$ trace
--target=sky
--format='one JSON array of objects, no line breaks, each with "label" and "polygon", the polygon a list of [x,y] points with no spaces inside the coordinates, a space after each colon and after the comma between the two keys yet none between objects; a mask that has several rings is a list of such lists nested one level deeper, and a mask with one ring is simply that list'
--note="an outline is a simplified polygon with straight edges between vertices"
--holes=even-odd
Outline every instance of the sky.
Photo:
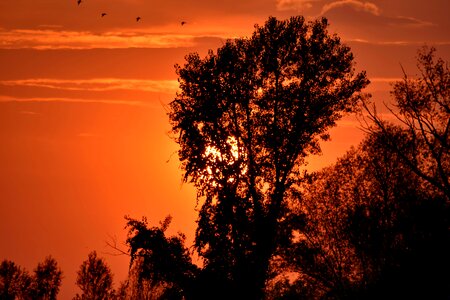
[{"label": "sky", "polygon": [[[78,290],[75,285],[76,272],[91,250],[95,250],[106,259],[115,275],[116,284],[126,277],[129,259],[125,256],[114,256],[106,243],[115,239],[120,246],[126,239],[124,215],[139,218],[145,215],[153,226],[169,214],[174,218],[169,233],[181,231],[187,234],[187,244],[191,245],[196,225],[195,190],[191,185],[182,183],[182,173],[176,153],[177,145],[171,138],[166,106],[175,96],[178,86],[174,65],[183,63],[185,54],[198,51],[203,57],[209,49],[218,49],[226,39],[251,35],[254,24],[262,25],[270,15],[281,19],[300,14],[311,20],[325,15],[330,21],[330,32],[338,34],[353,50],[357,70],[366,70],[372,83],[367,89],[375,103],[390,102],[391,83],[402,77],[402,67],[409,74],[414,75],[416,51],[425,44],[437,47],[437,55],[447,60],[450,56],[450,2],[446,0],[244,0],[240,1],[144,0],[83,0],[79,6],[76,0],[0,0],[0,259],[10,259],[31,271],[50,253],[56,259],[65,273],[59,299],[71,299]],[[308,168],[315,170],[332,163],[363,138],[363,133],[355,116],[347,116],[331,131],[332,141],[323,145],[323,155],[311,158]]]}]

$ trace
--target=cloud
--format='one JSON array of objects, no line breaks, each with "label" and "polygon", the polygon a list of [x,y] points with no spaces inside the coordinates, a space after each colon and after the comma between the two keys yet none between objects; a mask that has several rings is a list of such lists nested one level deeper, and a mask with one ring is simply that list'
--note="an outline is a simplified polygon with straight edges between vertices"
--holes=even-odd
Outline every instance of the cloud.
[{"label": "cloud", "polygon": [[[408,28],[415,28],[435,26],[437,24],[412,17],[402,16],[388,16],[382,13],[381,9],[375,4],[371,2],[366,2],[358,0],[339,0],[324,5],[321,12],[321,15],[327,14],[327,16],[337,16],[348,22],[358,24],[358,26],[362,26],[370,24],[377,26],[392,26]],[[359,13],[358,15],[354,13],[355,11]],[[352,17],[349,17],[350,13]]]},{"label": "cloud", "polygon": [[40,115],[42,114],[37,112],[31,111],[21,111],[18,113],[26,115]]},{"label": "cloud", "polygon": [[328,12],[337,8],[346,7],[350,7],[357,11],[361,11],[369,13],[376,16],[379,16],[381,12],[379,8],[373,3],[369,2],[364,2],[357,0],[339,0],[324,5],[321,13],[322,15]]},{"label": "cloud", "polygon": [[373,78],[369,78],[371,83],[394,83],[402,80],[402,78],[400,77],[375,77]]},{"label": "cloud", "polygon": [[150,106],[150,104],[145,102],[140,101],[128,100],[118,100],[98,99],[92,100],[94,99],[84,99],[62,98],[42,98],[38,97],[32,98],[20,98],[0,95],[0,103],[17,102],[23,103],[32,102],[51,102],[74,103],[81,103],[87,104],[91,103],[106,104],[124,105],[137,106]]},{"label": "cloud", "polygon": [[123,31],[113,31],[100,33],[96,33],[85,31],[68,31],[52,29],[20,29],[10,30],[0,29],[0,48],[7,49],[34,48],[32,49],[82,49],[105,48],[160,48],[183,47],[192,47],[197,45],[197,41],[202,38],[223,38],[220,34],[203,36],[195,33],[189,34],[184,34],[168,32]]},{"label": "cloud", "polygon": [[[348,39],[344,39],[344,42],[348,43],[352,43],[356,45],[360,44],[364,44],[370,46],[409,46],[414,47],[413,50],[417,50],[417,48],[424,46],[428,42],[420,41],[397,40],[389,41],[372,41],[365,39],[355,38],[352,38]],[[434,41],[430,43],[429,44],[435,47],[446,47],[450,46],[450,41]]]},{"label": "cloud", "polygon": [[416,18],[410,17],[401,16],[391,17],[391,22],[389,22],[393,25],[398,25],[408,27],[424,27],[435,26],[437,25],[431,22],[421,20]]},{"label": "cloud", "polygon": [[314,2],[318,2],[322,0],[277,0],[276,2],[276,6],[277,10],[282,11],[291,10],[308,9],[312,7]]},{"label": "cloud", "polygon": [[51,79],[43,78],[41,79],[7,80],[0,81],[0,85],[7,86],[16,86],[37,87],[53,89],[76,91],[101,91],[124,90],[134,90],[150,92],[154,92],[174,94],[178,88],[178,82],[175,80],[152,80],[130,79],[108,78],[85,79],[81,80],[61,79]]}]

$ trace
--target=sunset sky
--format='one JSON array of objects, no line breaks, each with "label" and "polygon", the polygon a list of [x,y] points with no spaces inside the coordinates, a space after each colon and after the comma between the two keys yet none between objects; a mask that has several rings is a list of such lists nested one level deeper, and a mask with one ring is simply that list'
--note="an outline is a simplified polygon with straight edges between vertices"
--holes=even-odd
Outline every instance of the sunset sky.
[{"label": "sunset sky", "polygon": [[[63,269],[64,276],[60,299],[70,299],[77,291],[75,284],[76,272],[91,250],[97,250],[111,266],[117,283],[126,278],[129,259],[123,256],[110,256],[106,242],[115,236],[120,243],[126,238],[124,215],[139,218],[144,215],[155,225],[169,213],[174,217],[170,232],[184,231],[191,245],[196,223],[195,192],[192,186],[182,183],[176,144],[170,137],[165,105],[173,99],[178,87],[173,64],[182,63],[185,55],[195,51],[204,56],[208,49],[218,49],[226,38],[250,36],[256,23],[262,25],[269,15],[281,18],[301,14],[310,19],[327,16],[331,24],[330,31],[338,34],[354,51],[357,70],[366,70],[372,83],[368,89],[376,103],[389,102],[390,83],[402,76],[401,65],[408,74],[415,74],[415,57],[417,49],[425,44],[436,47],[438,56],[450,59],[450,0],[375,0],[371,1],[347,0],[244,0],[240,1],[142,0],[85,0],[78,6],[76,0],[0,0],[0,260],[9,259],[30,270],[51,253]],[[356,145],[363,136],[354,117],[346,117],[332,132],[332,141],[323,146],[324,155],[311,159],[309,169],[316,169],[330,164],[352,145]]]}]

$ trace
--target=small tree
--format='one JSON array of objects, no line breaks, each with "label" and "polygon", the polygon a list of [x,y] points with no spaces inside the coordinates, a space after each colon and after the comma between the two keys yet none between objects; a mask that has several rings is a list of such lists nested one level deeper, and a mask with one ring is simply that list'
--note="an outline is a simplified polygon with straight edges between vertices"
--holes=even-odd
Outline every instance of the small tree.
[{"label": "small tree", "polygon": [[355,74],[352,54],[347,46],[341,44],[340,38],[327,32],[328,22],[324,19],[307,23],[302,16],[280,21],[272,17],[262,27],[256,26],[252,38],[227,41],[225,45],[203,59],[197,54],[191,54],[186,57],[187,62],[183,67],[177,66],[181,91],[170,105],[169,117],[180,148],[179,153],[185,180],[194,183],[198,190],[198,201],[201,201],[195,245],[200,254],[204,258],[207,286],[211,287],[215,285],[216,297],[231,298],[262,299],[265,282],[268,278],[269,263],[287,232],[282,229],[288,212],[286,192],[297,177],[307,155],[320,152],[319,140],[328,138],[327,131],[346,112],[354,111],[361,96],[360,91],[369,83],[364,73]]},{"label": "small tree", "polygon": [[62,277],[62,272],[57,263],[55,259],[50,256],[45,258],[44,262],[38,264],[38,265],[34,271],[33,279],[32,292],[32,299],[52,300],[56,299],[61,285]]},{"label": "small tree", "polygon": [[74,299],[93,300],[107,300],[115,298],[115,292],[113,288],[113,275],[109,267],[103,259],[98,257],[96,251],[94,251],[88,254],[88,259],[82,263],[78,272],[76,283],[82,292],[81,295],[77,294]]},{"label": "small tree", "polygon": [[11,261],[5,260],[0,263],[0,299],[10,300],[19,299],[28,299],[29,294],[32,281],[30,276],[27,271],[22,269],[13,262]]},{"label": "small tree", "polygon": [[127,241],[131,260],[128,280],[122,288],[127,296],[133,299],[146,299],[150,300],[155,299],[181,299],[186,298],[193,299],[197,299],[194,294],[196,289],[194,280],[197,274],[198,268],[192,263],[188,249],[184,246],[185,236],[180,233],[174,236],[166,236],[166,232],[171,222],[171,217],[167,216],[159,227],[149,227],[145,217],[141,221],[126,217],[127,223],[126,227],[129,231]]}]

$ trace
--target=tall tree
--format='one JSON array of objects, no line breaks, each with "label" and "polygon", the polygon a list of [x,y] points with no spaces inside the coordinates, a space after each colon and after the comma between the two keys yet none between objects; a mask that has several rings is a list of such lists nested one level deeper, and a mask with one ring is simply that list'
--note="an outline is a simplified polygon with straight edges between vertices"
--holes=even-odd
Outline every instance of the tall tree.
[{"label": "tall tree", "polygon": [[32,289],[33,299],[52,300],[56,299],[61,285],[62,277],[62,272],[58,265],[56,260],[52,256],[47,256],[44,261],[38,264],[34,271]]},{"label": "tall tree", "polygon": [[103,259],[98,257],[96,251],[94,251],[88,254],[88,259],[82,263],[78,272],[76,283],[82,292],[81,295],[77,294],[74,299],[93,300],[105,300],[114,299],[115,295],[115,292],[113,288],[113,275],[108,265]]},{"label": "tall tree", "polygon": [[435,190],[444,195],[450,204],[450,76],[449,63],[435,56],[436,49],[424,47],[418,52],[417,65],[419,72],[419,76],[409,77],[405,71],[403,80],[395,83],[392,94],[395,102],[394,107],[391,111],[400,123],[400,126],[391,126],[380,118],[375,109],[366,108],[372,122],[368,128],[372,132],[382,131],[384,145],[397,153],[399,157],[410,169],[427,182],[430,188]]},{"label": "tall tree", "polygon": [[198,190],[198,200],[201,206],[199,214],[195,245],[204,260],[207,279],[212,280],[209,286],[213,286],[215,281],[218,297],[238,296],[247,299],[261,299],[271,259],[283,237],[283,222],[287,219],[286,192],[297,176],[306,156],[320,151],[319,140],[328,138],[327,131],[344,113],[355,110],[362,96],[360,92],[368,83],[364,72],[355,74],[353,56],[349,48],[341,43],[339,37],[328,34],[326,18],[308,23],[300,16],[281,21],[271,17],[263,27],[257,26],[251,38],[230,40],[214,54],[211,50],[203,60],[196,53],[188,55],[184,67],[176,66],[181,90],[170,106],[171,110],[169,114],[176,141],[180,146],[179,155],[184,172],[184,180],[194,183]]}]

